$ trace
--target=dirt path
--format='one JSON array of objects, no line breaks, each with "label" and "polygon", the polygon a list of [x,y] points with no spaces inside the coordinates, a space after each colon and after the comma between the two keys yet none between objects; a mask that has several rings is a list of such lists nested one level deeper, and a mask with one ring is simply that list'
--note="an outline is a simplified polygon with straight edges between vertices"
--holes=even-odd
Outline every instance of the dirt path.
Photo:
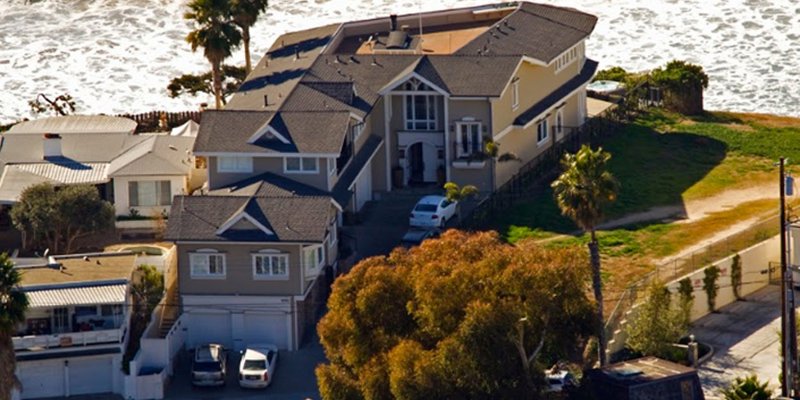
[{"label": "dirt path", "polygon": [[744,189],[729,190],[711,197],[695,200],[679,205],[656,207],[646,211],[627,215],[621,218],[605,222],[597,227],[600,229],[611,229],[639,222],[662,220],[675,220],[679,223],[693,222],[703,218],[708,214],[732,208],[746,202],[779,197],[779,192],[777,184],[764,184]]}]

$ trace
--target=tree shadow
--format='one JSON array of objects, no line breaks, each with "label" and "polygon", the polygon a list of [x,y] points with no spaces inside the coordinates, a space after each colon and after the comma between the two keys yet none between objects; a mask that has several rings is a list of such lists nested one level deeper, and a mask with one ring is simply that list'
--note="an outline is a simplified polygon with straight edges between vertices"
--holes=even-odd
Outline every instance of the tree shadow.
[{"label": "tree shadow", "polygon": [[270,85],[278,85],[290,80],[300,78],[308,69],[290,69],[254,78],[250,80],[243,82],[241,86],[239,87],[238,92],[243,92],[260,89]]},{"label": "tree shadow", "polygon": [[[612,154],[608,168],[620,183],[620,189],[616,200],[607,207],[605,221],[612,220],[629,214],[643,212],[659,206],[677,206],[675,217],[686,215],[682,194],[702,179],[725,159],[728,149],[724,142],[706,136],[680,132],[661,133],[655,130],[648,120],[648,125],[637,123],[628,126],[602,143],[602,148]],[[553,196],[552,189],[547,185],[537,189],[528,200],[516,204],[498,216],[493,226],[508,236],[526,236],[545,231],[568,235],[578,228],[569,218],[562,216]],[[634,228],[639,228],[651,224],[636,222]]]}]

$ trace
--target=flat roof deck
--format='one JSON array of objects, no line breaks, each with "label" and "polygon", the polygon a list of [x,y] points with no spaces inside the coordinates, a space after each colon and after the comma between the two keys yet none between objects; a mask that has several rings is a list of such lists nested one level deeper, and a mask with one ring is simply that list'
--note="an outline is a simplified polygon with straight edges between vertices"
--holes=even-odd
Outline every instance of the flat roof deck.
[{"label": "flat roof deck", "polygon": [[[472,23],[458,24],[454,24],[442,26],[431,27],[427,30],[423,27],[421,50],[425,54],[452,54],[490,28],[497,21],[489,20]],[[359,36],[352,36],[343,40],[343,43],[339,46],[338,51],[347,53],[347,50],[355,48],[355,53],[361,55],[373,53],[373,43],[365,40],[363,42],[359,41]],[[412,39],[417,39],[420,37],[418,28],[410,28],[406,31]],[[384,40],[389,33],[383,32],[378,35],[378,40]]]},{"label": "flat roof deck", "polygon": [[99,281],[119,279],[130,279],[134,266],[136,256],[128,254],[122,255],[91,256],[86,262],[82,258],[62,259],[57,260],[63,268],[53,267],[43,267],[21,268],[22,286],[28,286],[75,282]]}]

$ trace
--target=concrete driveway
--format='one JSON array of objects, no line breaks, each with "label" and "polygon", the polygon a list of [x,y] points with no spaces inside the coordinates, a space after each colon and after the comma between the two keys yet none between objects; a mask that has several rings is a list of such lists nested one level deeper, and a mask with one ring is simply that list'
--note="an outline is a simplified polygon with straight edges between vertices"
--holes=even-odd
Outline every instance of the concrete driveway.
[{"label": "concrete driveway", "polygon": [[226,386],[217,388],[195,387],[191,384],[191,359],[188,352],[183,352],[176,364],[175,374],[165,393],[165,398],[170,399],[186,400],[201,399],[207,400],[244,399],[297,400],[312,399],[320,399],[314,370],[318,364],[326,362],[323,350],[315,336],[311,341],[299,350],[294,352],[280,351],[276,370],[270,386],[265,389],[244,389],[238,386],[238,368],[240,357],[238,352],[230,351],[228,359],[228,372]]},{"label": "concrete driveway", "polygon": [[771,285],[747,297],[745,301],[738,301],[723,308],[717,313],[710,314],[695,322],[691,330],[698,341],[712,345],[715,350],[714,356],[699,368],[699,375],[706,397],[710,399],[721,398],[720,391],[728,386],[737,377],[755,374],[763,381],[768,380],[771,386],[779,394],[780,354],[779,334],[780,330],[780,291],[778,286]]}]

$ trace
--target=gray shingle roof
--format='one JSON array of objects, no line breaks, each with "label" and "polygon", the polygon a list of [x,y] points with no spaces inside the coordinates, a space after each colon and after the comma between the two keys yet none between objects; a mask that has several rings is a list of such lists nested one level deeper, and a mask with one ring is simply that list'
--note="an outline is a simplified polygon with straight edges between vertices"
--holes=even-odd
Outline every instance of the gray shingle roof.
[{"label": "gray shingle roof", "polygon": [[527,56],[545,62],[549,62],[587,36],[592,32],[597,21],[597,17],[573,9],[523,2],[518,9],[458,50],[455,54],[466,55],[476,55],[480,52],[489,56],[508,55]]},{"label": "gray shingle roof", "polygon": [[[166,239],[178,241],[204,241],[301,242],[323,242],[330,220],[331,201],[329,197],[252,197],[230,196],[175,196],[168,224]],[[246,230],[230,229],[218,235],[216,230],[242,209],[273,232],[271,236],[258,229]]]},{"label": "gray shingle roof", "polygon": [[268,111],[213,110],[207,110],[202,113],[200,127],[194,146],[194,152],[262,152],[269,151],[262,146],[247,143],[248,139],[260,128],[264,126],[272,117],[275,113]]},{"label": "gray shingle roof", "polygon": [[530,108],[526,110],[515,119],[514,125],[523,126],[554,105],[558,101],[584,84],[588,83],[594,75],[598,66],[598,62],[588,58],[579,74],[571,79]]},{"label": "gray shingle roof", "polygon": [[[301,31],[287,33],[277,38],[268,52],[259,62],[226,106],[225,110],[255,110],[274,111],[279,109],[284,99],[286,99],[322,50],[328,43],[339,25],[334,24]],[[264,106],[264,95],[268,96],[269,106]],[[300,57],[295,56],[299,53]]]},{"label": "gray shingle roof", "polygon": [[171,136],[167,135],[149,135],[146,140],[137,144],[110,162],[108,173],[111,177],[122,176],[165,175],[187,175],[193,167],[193,161],[189,155],[196,137]]}]

